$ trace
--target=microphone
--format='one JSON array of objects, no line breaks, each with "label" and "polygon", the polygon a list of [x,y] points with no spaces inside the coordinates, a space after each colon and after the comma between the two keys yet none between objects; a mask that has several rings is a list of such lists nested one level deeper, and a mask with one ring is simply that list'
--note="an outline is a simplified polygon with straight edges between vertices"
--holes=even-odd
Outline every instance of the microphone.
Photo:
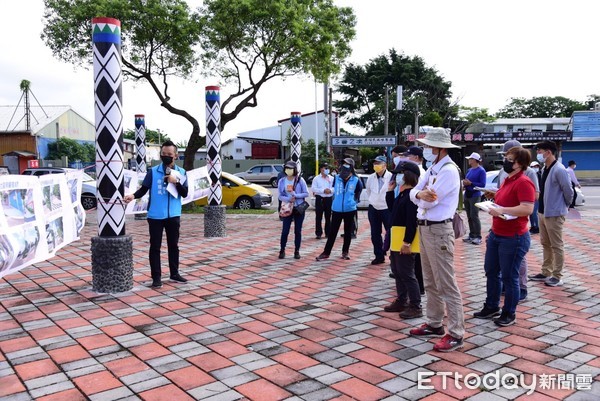
[{"label": "microphone", "polygon": [[167,181],[168,179],[168,177],[171,173],[171,168],[168,166],[164,166],[164,170],[165,174],[164,180]]}]

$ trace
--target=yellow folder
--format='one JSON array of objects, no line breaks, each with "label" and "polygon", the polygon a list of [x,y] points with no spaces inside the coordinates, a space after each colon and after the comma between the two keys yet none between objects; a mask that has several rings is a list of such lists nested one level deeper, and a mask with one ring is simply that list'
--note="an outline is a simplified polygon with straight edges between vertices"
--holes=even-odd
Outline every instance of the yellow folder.
[{"label": "yellow folder", "polygon": [[[406,228],[402,226],[391,226],[391,241],[390,250],[393,251],[400,252],[404,241],[405,232]],[[412,253],[420,253],[419,236],[418,228],[411,244],[410,249]]]}]

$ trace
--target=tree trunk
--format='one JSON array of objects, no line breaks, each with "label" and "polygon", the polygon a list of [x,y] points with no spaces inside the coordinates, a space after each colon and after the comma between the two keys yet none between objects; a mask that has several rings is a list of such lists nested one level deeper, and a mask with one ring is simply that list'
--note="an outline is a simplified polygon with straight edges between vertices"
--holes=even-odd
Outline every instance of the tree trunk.
[{"label": "tree trunk", "polygon": [[200,137],[200,128],[197,120],[193,119],[193,123],[190,119],[187,120],[192,123],[193,129],[191,134],[186,148],[184,154],[184,161],[183,168],[187,171],[194,169],[194,165],[195,155],[198,149],[205,145],[205,138]]}]

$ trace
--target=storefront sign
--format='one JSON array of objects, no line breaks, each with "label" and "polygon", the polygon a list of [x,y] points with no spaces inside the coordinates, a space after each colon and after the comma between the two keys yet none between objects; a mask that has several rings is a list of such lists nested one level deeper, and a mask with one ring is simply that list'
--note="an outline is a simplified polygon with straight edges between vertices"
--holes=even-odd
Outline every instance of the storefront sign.
[{"label": "storefront sign", "polygon": [[394,146],[396,145],[396,136],[365,136],[361,137],[351,136],[336,136],[331,138],[331,146],[336,147],[351,147],[364,146],[371,147]]}]

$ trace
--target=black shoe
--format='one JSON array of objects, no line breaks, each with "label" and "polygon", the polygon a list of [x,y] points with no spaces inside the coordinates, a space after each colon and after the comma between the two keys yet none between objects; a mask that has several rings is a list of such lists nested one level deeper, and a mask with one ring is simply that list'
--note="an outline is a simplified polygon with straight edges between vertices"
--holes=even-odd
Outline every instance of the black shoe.
[{"label": "black shoe", "polygon": [[492,319],[492,318],[500,316],[501,314],[500,308],[489,308],[485,304],[483,308],[480,312],[476,312],[472,315],[476,318],[483,319]]},{"label": "black shoe", "polygon": [[539,228],[537,227],[531,227],[529,231],[530,231],[531,234],[538,234],[539,232]]},{"label": "black shoe", "polygon": [[322,235],[316,235],[316,239],[321,239],[322,237]]},{"label": "black shoe", "polygon": [[280,259],[284,259],[285,257],[285,250],[280,250],[278,257]]},{"label": "black shoe", "polygon": [[300,259],[301,257],[299,251],[295,251],[294,254],[294,258],[296,259]]},{"label": "black shoe", "polygon": [[161,280],[154,280],[151,285],[150,287],[153,288],[160,288],[162,287],[162,283]]},{"label": "black shoe", "polygon": [[188,280],[181,276],[182,275],[177,274],[177,275],[170,276],[170,279],[174,281],[184,283],[188,281]]},{"label": "black shoe", "polygon": [[321,255],[320,253],[320,255],[316,257],[316,261],[319,261],[324,260],[329,258],[329,255],[327,254],[322,253]]},{"label": "black shoe", "polygon": [[497,318],[493,320],[496,325],[505,327],[513,324],[516,322],[516,318],[514,314],[511,314],[503,312],[502,313],[499,318]]},{"label": "black shoe", "polygon": [[381,258],[376,258],[371,261],[371,265],[376,265],[385,263],[385,259],[383,258],[379,259]]},{"label": "black shoe", "polygon": [[395,277],[394,273],[389,273],[388,277],[389,276],[391,278],[395,279]]},{"label": "black shoe", "polygon": [[347,252],[343,252],[341,258],[342,259],[346,260],[350,260],[349,254]]},{"label": "black shoe", "polygon": [[405,310],[408,305],[405,301],[401,301],[397,299],[395,299],[392,303],[384,307],[384,311],[387,312],[401,312]]}]

